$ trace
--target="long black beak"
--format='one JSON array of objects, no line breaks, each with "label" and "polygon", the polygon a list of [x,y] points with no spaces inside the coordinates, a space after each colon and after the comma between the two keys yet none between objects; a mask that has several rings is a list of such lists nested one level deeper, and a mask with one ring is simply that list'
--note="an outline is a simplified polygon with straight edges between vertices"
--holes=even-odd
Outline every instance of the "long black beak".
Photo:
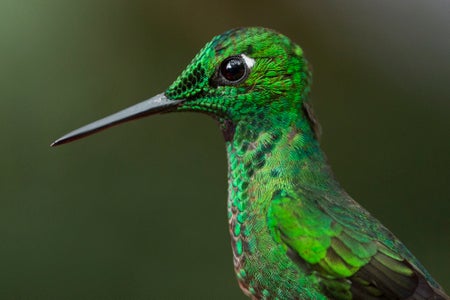
[{"label": "long black beak", "polygon": [[73,131],[63,136],[52,143],[51,146],[56,146],[64,144],[87,136],[97,132],[115,125],[140,118],[154,114],[165,112],[169,112],[174,110],[185,100],[172,100],[168,98],[162,93],[149,99],[127,108],[114,114],[89,124]]}]

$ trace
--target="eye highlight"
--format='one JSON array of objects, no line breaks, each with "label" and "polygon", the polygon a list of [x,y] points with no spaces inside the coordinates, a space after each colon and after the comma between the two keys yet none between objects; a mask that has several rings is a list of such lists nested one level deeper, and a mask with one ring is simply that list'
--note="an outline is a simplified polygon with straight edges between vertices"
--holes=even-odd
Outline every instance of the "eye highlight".
[{"label": "eye highlight", "polygon": [[254,60],[248,57],[243,54],[239,55],[231,56],[222,61],[213,79],[214,85],[235,85],[240,83],[244,81],[248,77],[250,70],[254,63]]}]

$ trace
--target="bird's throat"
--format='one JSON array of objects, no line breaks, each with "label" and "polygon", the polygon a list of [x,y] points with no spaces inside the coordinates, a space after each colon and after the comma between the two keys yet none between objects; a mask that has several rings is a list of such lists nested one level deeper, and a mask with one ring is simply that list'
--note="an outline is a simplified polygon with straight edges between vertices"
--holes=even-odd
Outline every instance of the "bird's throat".
[{"label": "bird's throat", "polygon": [[288,191],[304,187],[310,189],[317,185],[325,186],[334,182],[333,177],[311,127],[305,118],[298,118],[285,126],[257,126],[257,129],[247,123],[237,124],[233,129],[233,136],[226,142],[229,166],[228,178],[229,184],[228,214],[236,272],[239,278],[240,270],[249,269],[247,258],[259,256],[258,249],[271,249],[273,241],[267,223],[267,214],[273,195],[281,191]]}]

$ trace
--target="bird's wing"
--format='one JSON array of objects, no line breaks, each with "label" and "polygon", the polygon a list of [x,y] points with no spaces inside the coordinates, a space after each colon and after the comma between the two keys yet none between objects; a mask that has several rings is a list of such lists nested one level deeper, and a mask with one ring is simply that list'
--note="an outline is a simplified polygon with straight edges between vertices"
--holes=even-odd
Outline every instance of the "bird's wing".
[{"label": "bird's wing", "polygon": [[[360,206],[347,195],[348,199],[339,199],[340,207],[325,199],[330,195],[313,196],[298,193],[294,196],[285,193],[274,196],[268,214],[269,225],[275,239],[279,242],[285,244],[289,257],[302,268],[316,274],[321,281],[325,291],[334,299],[449,299],[430,276],[431,284],[426,278],[427,276],[415,264],[419,264],[403,245],[396,240],[394,236]],[[407,258],[398,253],[405,251]]]}]

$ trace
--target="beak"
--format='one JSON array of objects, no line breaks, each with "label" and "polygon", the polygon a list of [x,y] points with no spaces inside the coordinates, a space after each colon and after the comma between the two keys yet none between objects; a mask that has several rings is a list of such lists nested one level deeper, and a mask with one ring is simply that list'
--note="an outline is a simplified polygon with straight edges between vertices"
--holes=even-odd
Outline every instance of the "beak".
[{"label": "beak", "polygon": [[111,115],[75,130],[63,136],[52,143],[51,146],[57,146],[82,138],[118,124],[144,117],[159,113],[174,111],[184,100],[172,100],[168,98],[162,93],[144,101]]}]

